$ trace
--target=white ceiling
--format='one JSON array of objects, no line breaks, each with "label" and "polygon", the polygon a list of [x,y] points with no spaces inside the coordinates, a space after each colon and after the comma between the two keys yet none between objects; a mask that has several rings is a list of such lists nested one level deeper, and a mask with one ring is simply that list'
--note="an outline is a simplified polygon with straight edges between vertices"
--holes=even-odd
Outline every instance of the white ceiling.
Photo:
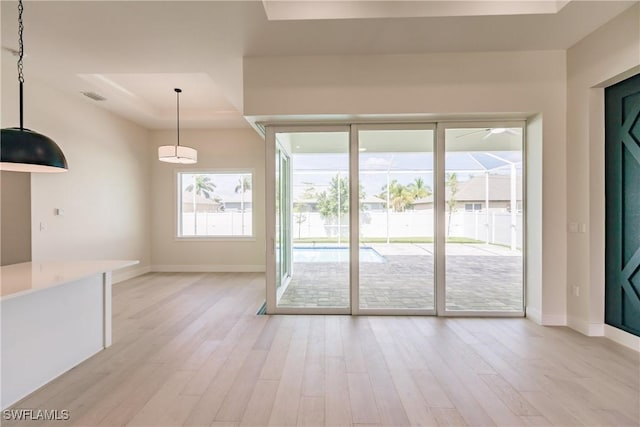
[{"label": "white ceiling", "polygon": [[315,20],[338,19],[393,18],[472,16],[537,14],[556,13],[570,2],[566,0],[545,0],[541,1],[519,0],[498,1],[494,0],[454,0],[405,1],[325,0],[263,0],[264,7],[269,20]]},{"label": "white ceiling", "polygon": [[237,109],[233,106],[207,73],[140,73],[134,74],[117,73],[113,74],[79,74],[78,76],[92,87],[94,92],[107,98],[108,108],[151,129],[162,128],[165,123],[176,124],[177,102],[175,88],[181,89],[180,98],[180,127],[198,127],[202,125],[209,127],[244,127],[244,121]]},{"label": "white ceiling", "polygon": [[[637,1],[483,1],[317,1],[277,2],[265,0],[270,20],[261,1],[26,1],[24,12],[27,86],[30,76],[39,76],[58,89],[72,93],[91,103],[97,103],[79,94],[83,91],[93,91],[108,99],[97,104],[150,129],[169,129],[175,126],[175,87],[181,87],[181,128],[219,128],[248,126],[242,117],[242,60],[243,56],[407,53],[566,49]],[[1,1],[2,47],[16,49],[17,2]],[[14,61],[9,54],[3,50],[2,61]]]}]

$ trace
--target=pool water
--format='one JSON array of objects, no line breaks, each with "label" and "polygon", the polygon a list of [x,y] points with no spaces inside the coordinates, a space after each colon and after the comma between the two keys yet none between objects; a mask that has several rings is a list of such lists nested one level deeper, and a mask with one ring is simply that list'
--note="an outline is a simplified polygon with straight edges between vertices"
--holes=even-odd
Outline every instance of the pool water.
[{"label": "pool water", "polygon": [[[334,263],[349,262],[349,248],[345,247],[293,247],[293,262],[308,263]],[[371,247],[361,247],[359,254],[360,262],[369,263],[382,263],[387,260]]]}]

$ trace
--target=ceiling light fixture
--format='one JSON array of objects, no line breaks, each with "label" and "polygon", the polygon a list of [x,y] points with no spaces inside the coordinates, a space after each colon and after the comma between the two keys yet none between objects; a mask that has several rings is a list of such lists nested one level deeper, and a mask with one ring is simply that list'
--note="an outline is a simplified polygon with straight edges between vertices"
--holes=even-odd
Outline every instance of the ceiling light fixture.
[{"label": "ceiling light fixture", "polygon": [[193,164],[197,162],[197,152],[195,149],[185,146],[180,146],[180,134],[179,111],[179,95],[182,91],[180,88],[175,88],[177,99],[177,139],[175,145],[160,146],[158,149],[159,160],[164,162],[186,164]]},{"label": "ceiling light fixture", "polygon": [[24,52],[23,33],[24,28],[22,16],[24,7],[21,0],[18,3],[18,26],[19,46],[17,66],[18,70],[19,89],[20,127],[6,128],[1,130],[0,157],[0,170],[22,172],[65,172],[69,169],[66,159],[62,151],[56,143],[48,137],[28,129],[24,128],[23,108],[24,104],[23,97],[23,88],[24,84],[23,65]]}]

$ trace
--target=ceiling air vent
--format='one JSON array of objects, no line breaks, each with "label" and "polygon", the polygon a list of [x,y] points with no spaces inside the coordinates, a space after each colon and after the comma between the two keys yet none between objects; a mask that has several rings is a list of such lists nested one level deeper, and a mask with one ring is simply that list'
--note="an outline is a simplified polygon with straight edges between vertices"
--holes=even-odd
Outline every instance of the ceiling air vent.
[{"label": "ceiling air vent", "polygon": [[89,91],[85,91],[80,93],[91,99],[95,101],[104,101],[107,99],[106,98],[94,92]]}]

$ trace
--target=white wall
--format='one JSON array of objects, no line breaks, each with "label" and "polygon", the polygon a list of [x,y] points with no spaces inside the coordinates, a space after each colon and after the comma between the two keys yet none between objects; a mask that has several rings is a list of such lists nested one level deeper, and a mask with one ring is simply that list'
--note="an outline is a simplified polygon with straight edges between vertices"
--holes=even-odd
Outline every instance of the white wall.
[{"label": "white wall", "polygon": [[[180,130],[180,143],[198,149],[198,163],[194,165],[177,165],[155,161],[152,165],[152,184],[149,191],[153,194],[152,239],[152,249],[153,269],[157,271],[264,271],[265,267],[265,187],[264,182],[265,152],[263,139],[252,129],[232,129],[215,131]],[[254,171],[252,187],[253,199],[254,234],[256,238],[247,240],[210,240],[176,239],[177,171],[198,171],[210,169],[249,169]],[[175,131],[154,131],[152,135],[152,142],[149,157],[157,158],[157,147],[161,145],[174,145],[176,136]]]},{"label": "white wall", "polygon": [[529,165],[528,188],[542,188],[541,198],[533,201],[532,209],[540,209],[541,221],[530,223],[528,252],[536,261],[528,266],[539,270],[528,272],[527,283],[539,292],[541,307],[537,307],[540,321],[547,324],[564,324],[566,320],[566,155],[566,56],[564,51],[522,52],[443,53],[438,54],[406,55],[285,57],[256,57],[244,58],[244,114],[248,116],[276,117],[311,114],[318,115],[426,114],[474,118],[480,112],[500,118],[502,113],[519,113],[520,117],[535,117],[545,122],[540,132],[530,132],[527,152],[539,161]]},{"label": "white wall", "polygon": [[[602,335],[604,328],[604,246],[605,242],[604,155],[604,88],[640,71],[640,5],[635,5],[569,49],[567,55],[568,90],[567,117],[567,195],[568,221],[587,224],[587,233],[569,233],[568,238],[568,286],[567,290],[569,325],[585,334]],[[572,286],[580,286],[580,295],[576,297]]]},{"label": "white wall", "polygon": [[[62,149],[69,163],[69,172],[57,174],[31,174],[32,257],[34,261],[64,259],[139,259],[141,264],[132,270],[124,270],[114,274],[114,281],[149,267],[150,261],[150,194],[150,165],[148,131],[107,112],[79,94],[62,93],[51,88],[28,73],[25,85],[25,126],[51,137]],[[17,78],[14,57],[2,51],[2,127],[16,126],[19,122]],[[64,208],[65,216],[54,216],[55,208]],[[46,224],[46,231],[40,231],[40,223]]]}]

